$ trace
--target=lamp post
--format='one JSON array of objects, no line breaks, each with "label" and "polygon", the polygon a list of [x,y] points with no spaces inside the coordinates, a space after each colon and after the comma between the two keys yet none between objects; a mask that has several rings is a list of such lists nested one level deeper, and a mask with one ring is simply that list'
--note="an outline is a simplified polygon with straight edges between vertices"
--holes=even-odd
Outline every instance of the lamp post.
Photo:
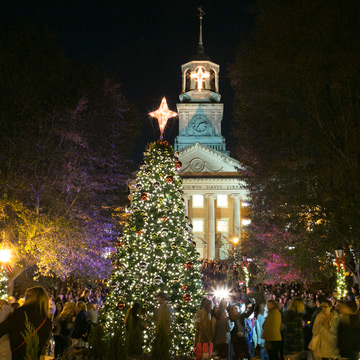
[{"label": "lamp post", "polygon": [[238,237],[233,237],[232,240],[233,257],[232,255],[233,264],[235,261],[235,265],[237,265],[240,261],[240,238]]},{"label": "lamp post", "polygon": [[346,295],[346,289],[345,266],[345,255],[344,250],[339,247],[339,248],[335,250],[335,263],[337,266],[337,276],[336,287],[336,291],[341,299],[342,298]]},{"label": "lamp post", "polygon": [[342,258],[344,254],[344,250],[340,248],[338,249],[336,249],[335,252],[336,258]]}]

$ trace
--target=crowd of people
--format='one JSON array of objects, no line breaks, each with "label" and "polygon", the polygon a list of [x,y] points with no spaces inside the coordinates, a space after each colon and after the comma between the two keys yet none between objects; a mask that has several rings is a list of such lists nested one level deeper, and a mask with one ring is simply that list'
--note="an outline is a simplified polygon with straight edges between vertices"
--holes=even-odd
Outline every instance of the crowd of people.
[{"label": "crowd of people", "polygon": [[[7,300],[0,300],[0,360],[11,360],[37,359],[49,351],[50,338],[55,346],[53,350],[55,359],[62,358],[72,358],[83,353],[86,346],[87,339],[92,327],[96,324],[98,315],[97,295],[93,296],[90,290],[86,289],[80,294],[75,296],[76,302],[58,295],[54,301],[45,289],[41,286],[36,286],[26,290],[24,297],[19,298],[11,297]],[[34,344],[31,341],[35,332],[38,336],[39,342]]]},{"label": "crowd of people", "polygon": [[[337,299],[336,294],[325,294],[321,290],[316,294],[306,291],[301,291],[298,285],[280,285],[256,287],[249,294],[243,293],[239,298],[230,293],[228,298],[216,299],[216,295],[204,299],[196,315],[196,334],[197,350],[201,349],[201,344],[210,344],[206,348],[216,359],[237,360],[259,358],[263,360],[302,359],[334,359],[345,358],[353,360],[357,360],[360,349],[360,332],[359,291],[358,286],[354,285],[347,297],[342,299]],[[201,358],[203,352],[199,351],[196,358]]]},{"label": "crowd of people", "polygon": [[204,290],[208,292],[218,287],[235,288],[238,283],[237,279],[239,278],[239,268],[234,265],[232,259],[218,260],[214,260],[202,259],[201,263],[202,281]]},{"label": "crowd of people", "polygon": [[[205,351],[215,359],[238,360],[258,358],[263,360],[304,359],[315,360],[319,358],[334,359],[345,358],[356,360],[360,349],[359,289],[357,285],[353,286],[345,298],[339,299],[336,293],[327,294],[322,290],[314,292],[305,289],[299,284],[281,284],[271,285],[259,284],[252,289],[236,286],[227,294],[220,295],[210,291],[203,300],[193,319],[196,331],[194,342],[195,356],[201,359]],[[105,283],[100,281],[95,284],[92,290],[86,288],[80,291],[81,284],[77,283],[51,287],[46,290],[40,286],[29,288],[23,297],[20,293],[6,301],[0,300],[0,359],[9,360],[24,360],[28,346],[24,340],[23,334],[37,333],[39,337],[38,347],[33,351],[49,353],[49,340],[51,336],[52,352],[55,358],[71,358],[85,354],[88,337],[92,327],[97,323],[98,311],[108,292]],[[129,353],[135,356],[141,355],[141,334],[145,327],[141,320],[141,308],[139,304],[133,304],[126,314],[126,333]],[[155,322],[162,333],[171,334],[172,311],[165,294],[158,294],[159,308],[155,314]],[[32,329],[27,328],[27,321],[33,325]],[[208,271],[215,272],[211,266]],[[215,273],[213,281],[218,280]],[[158,349],[164,349],[163,343]],[[220,279],[224,272],[220,271]]]},{"label": "crowd of people", "polygon": [[[46,286],[44,286],[48,294],[50,299],[53,304],[60,302],[66,303],[67,302],[78,302],[82,294],[84,288],[89,289],[90,291],[89,301],[100,306],[106,297],[108,292],[108,289],[104,280],[87,281],[86,283],[80,281],[72,280],[65,281],[58,281],[57,283]],[[21,306],[24,298],[24,294],[19,289],[15,289],[13,296],[9,300],[14,303],[19,302]]]}]

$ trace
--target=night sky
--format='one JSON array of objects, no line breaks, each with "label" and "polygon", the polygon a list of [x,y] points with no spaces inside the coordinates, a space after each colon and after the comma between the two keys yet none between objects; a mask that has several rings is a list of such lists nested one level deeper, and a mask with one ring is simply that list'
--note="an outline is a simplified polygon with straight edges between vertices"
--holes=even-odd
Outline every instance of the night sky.
[{"label": "night sky", "polygon": [[[228,77],[228,65],[233,62],[237,51],[242,51],[246,41],[250,39],[254,26],[254,17],[253,7],[256,0],[218,1],[209,0],[199,1],[190,0],[180,1],[145,1],[85,0],[42,0],[36,1],[14,0],[2,5],[0,19],[2,23],[27,23],[40,28],[46,27],[56,34],[68,57],[92,64],[115,74],[122,85],[127,98],[136,105],[140,112],[143,120],[142,138],[137,141],[136,159],[140,156],[146,143],[157,139],[158,133],[147,114],[158,107],[162,97],[166,96],[170,109],[175,111],[181,89],[181,65],[189,61],[196,52],[199,34],[198,6],[202,5],[205,15],[203,25],[203,39],[206,53],[212,61],[220,65],[220,91],[225,107],[223,126],[223,132],[231,149],[232,140],[229,134],[231,127],[233,96]],[[165,138],[172,142],[178,131],[178,120],[170,120],[165,131]]]}]

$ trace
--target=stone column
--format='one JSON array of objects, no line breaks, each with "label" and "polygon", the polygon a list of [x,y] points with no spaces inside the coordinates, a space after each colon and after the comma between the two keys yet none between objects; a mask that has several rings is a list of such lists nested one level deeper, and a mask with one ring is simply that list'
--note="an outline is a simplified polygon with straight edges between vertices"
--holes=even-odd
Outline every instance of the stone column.
[{"label": "stone column", "polygon": [[[185,207],[185,214],[188,218],[189,216],[189,201],[191,197],[191,196],[187,194],[183,194],[184,203]],[[190,218],[189,219],[190,221]]]},{"label": "stone column", "polygon": [[230,196],[234,201],[234,208],[233,217],[234,215],[233,224],[234,224],[233,233],[234,237],[239,237],[240,240],[241,238],[241,215],[240,198],[241,198],[239,194],[231,194],[231,196]]},{"label": "stone column", "polygon": [[215,203],[216,195],[214,194],[206,194],[205,196],[208,200],[209,205],[208,222],[208,237],[207,241],[208,249],[208,259],[210,260],[214,260],[215,258]]}]

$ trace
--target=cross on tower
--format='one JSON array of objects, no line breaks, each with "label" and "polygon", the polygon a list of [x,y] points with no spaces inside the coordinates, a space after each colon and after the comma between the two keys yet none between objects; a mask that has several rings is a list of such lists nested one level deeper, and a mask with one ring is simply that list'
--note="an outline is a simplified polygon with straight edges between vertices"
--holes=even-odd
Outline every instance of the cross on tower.
[{"label": "cross on tower", "polygon": [[210,74],[202,67],[198,67],[196,72],[191,74],[191,78],[195,78],[195,79],[197,83],[197,90],[200,91],[202,90],[202,86],[203,82],[204,79],[209,78]]}]

